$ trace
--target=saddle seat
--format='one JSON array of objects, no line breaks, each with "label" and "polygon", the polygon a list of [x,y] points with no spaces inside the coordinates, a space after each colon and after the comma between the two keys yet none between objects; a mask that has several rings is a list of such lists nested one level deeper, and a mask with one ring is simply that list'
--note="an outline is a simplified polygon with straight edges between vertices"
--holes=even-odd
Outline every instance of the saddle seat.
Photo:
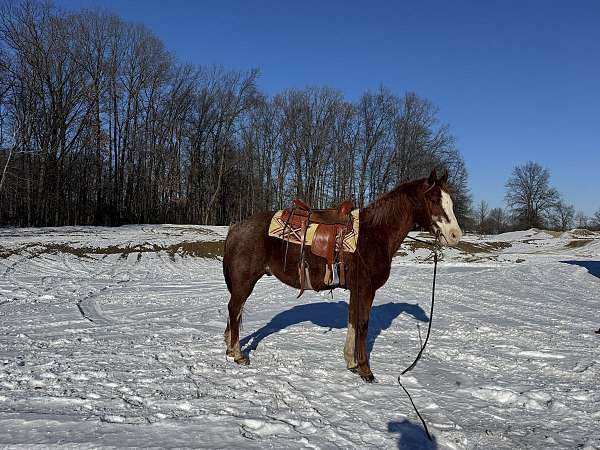
[{"label": "saddle seat", "polygon": [[300,199],[295,199],[293,202],[295,206],[294,208],[286,209],[283,218],[285,220],[293,214],[292,220],[297,223],[307,219],[310,213],[310,223],[348,225],[350,214],[353,208],[353,204],[351,199],[348,199],[341,203],[337,208],[317,209],[313,209]]}]

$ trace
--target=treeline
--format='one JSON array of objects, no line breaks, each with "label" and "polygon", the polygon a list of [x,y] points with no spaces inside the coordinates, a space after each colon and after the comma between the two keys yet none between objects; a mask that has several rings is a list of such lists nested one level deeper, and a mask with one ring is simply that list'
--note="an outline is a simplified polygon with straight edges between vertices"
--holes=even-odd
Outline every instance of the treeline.
[{"label": "treeline", "polygon": [[505,201],[508,208],[496,207],[491,209],[487,201],[483,200],[477,205],[467,222],[471,230],[484,234],[497,234],[507,231],[534,228],[550,229],[564,231],[574,228],[600,230],[600,208],[590,217],[586,216],[584,212],[575,210],[574,206],[566,202],[561,195],[550,183],[550,171],[532,160],[522,165],[515,166],[505,185]]},{"label": "treeline", "polygon": [[351,195],[360,207],[404,180],[426,175],[432,167],[449,169],[458,217],[467,216],[470,205],[465,165],[447,126],[440,124],[434,104],[412,93],[399,96],[384,88],[363,94],[356,102],[347,101],[340,92],[330,88],[291,90],[269,97],[257,88],[258,70],[236,71],[180,64],[157,37],[143,26],[130,24],[113,15],[93,11],[63,12],[45,3],[27,2],[15,4],[6,3],[0,14],[0,224],[20,226],[55,226],[75,224],[170,223],[228,224],[261,210],[284,208],[297,195],[318,208],[334,204]]}]

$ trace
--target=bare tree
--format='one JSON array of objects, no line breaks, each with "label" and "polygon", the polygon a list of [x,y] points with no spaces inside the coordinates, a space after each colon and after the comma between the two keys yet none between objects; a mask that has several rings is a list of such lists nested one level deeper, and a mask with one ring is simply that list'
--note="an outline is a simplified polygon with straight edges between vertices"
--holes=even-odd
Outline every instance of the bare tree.
[{"label": "bare tree", "polygon": [[479,204],[476,209],[477,226],[479,233],[484,233],[485,223],[488,217],[489,211],[489,205],[486,200],[481,200]]},{"label": "bare tree", "polygon": [[562,231],[566,231],[572,227],[575,214],[575,210],[574,206],[565,204],[561,199],[554,204],[550,213],[550,220],[554,227]]},{"label": "bare tree", "polygon": [[11,161],[14,148],[12,146],[9,150],[8,155],[5,162],[0,179],[0,194],[2,194],[2,189],[7,173],[7,171]]},{"label": "bare tree", "polygon": [[553,188],[549,184],[550,175],[549,171],[533,161],[530,161],[525,164],[520,166],[516,166],[506,184],[506,191],[505,200],[515,219],[518,225],[527,228],[543,226],[547,215],[559,199],[558,192]]},{"label": "bare tree", "polygon": [[594,228],[595,229],[600,230],[600,207],[594,214],[591,219],[591,223]]},{"label": "bare tree", "polygon": [[578,211],[575,215],[574,220],[575,226],[578,228],[582,229],[586,229],[587,228],[589,223],[589,219],[585,214],[583,211]]},{"label": "bare tree", "polygon": [[504,232],[506,227],[506,219],[504,211],[502,208],[494,208],[490,210],[489,217],[489,221],[491,229],[491,233],[495,234],[499,234]]},{"label": "bare tree", "polygon": [[370,199],[380,194],[378,187],[374,185],[377,178],[378,168],[382,167],[384,158],[389,149],[389,133],[396,114],[397,102],[396,98],[385,89],[381,88],[377,93],[366,92],[360,99],[357,106],[359,133],[358,166],[357,170],[358,184],[357,188],[358,204],[362,208]]}]

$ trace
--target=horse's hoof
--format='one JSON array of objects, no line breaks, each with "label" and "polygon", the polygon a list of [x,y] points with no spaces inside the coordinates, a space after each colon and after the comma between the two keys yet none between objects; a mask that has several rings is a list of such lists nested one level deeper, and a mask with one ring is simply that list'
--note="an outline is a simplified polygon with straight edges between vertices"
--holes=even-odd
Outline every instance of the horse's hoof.
[{"label": "horse's hoof", "polygon": [[247,357],[244,356],[234,359],[234,362],[240,365],[249,365],[250,363],[249,359]]},{"label": "horse's hoof", "polygon": [[374,382],[375,378],[373,374],[371,373],[372,374],[365,375],[361,375],[361,377],[365,382],[370,383]]},{"label": "horse's hoof", "polygon": [[358,372],[358,368],[356,367],[351,367],[346,369],[355,374],[359,373]]}]

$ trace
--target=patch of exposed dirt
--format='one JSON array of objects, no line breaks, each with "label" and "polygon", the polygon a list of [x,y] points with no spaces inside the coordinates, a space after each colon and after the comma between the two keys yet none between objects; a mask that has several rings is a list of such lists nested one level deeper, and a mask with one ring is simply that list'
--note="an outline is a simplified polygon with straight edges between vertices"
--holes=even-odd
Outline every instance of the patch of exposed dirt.
[{"label": "patch of exposed dirt", "polygon": [[596,233],[587,229],[574,229],[570,231],[571,234],[575,236],[596,236]]},{"label": "patch of exposed dirt", "polygon": [[20,255],[21,253],[29,248],[34,247],[37,245],[35,244],[27,244],[17,248],[7,248],[0,246],[0,259],[5,259],[10,257],[11,256],[16,255]]},{"label": "patch of exposed dirt", "polygon": [[461,260],[466,263],[477,263],[481,262],[498,261],[498,257],[496,255],[478,256],[471,255]]},{"label": "patch of exposed dirt", "polygon": [[413,240],[407,241],[406,240],[402,243],[402,247],[407,248],[412,252],[414,252],[418,249],[428,249],[431,248],[427,245],[423,243],[416,241],[411,241]]},{"label": "patch of exposed dirt", "polygon": [[211,241],[185,242],[172,245],[166,248],[166,250],[173,259],[175,254],[179,254],[182,256],[190,256],[208,258],[213,258],[222,257],[224,253],[224,247],[225,241],[221,240],[222,241]]},{"label": "patch of exposed dirt", "polygon": [[564,233],[560,231],[546,230],[539,230],[539,231],[550,235],[555,238],[561,237],[560,236]]},{"label": "patch of exposed dirt", "polygon": [[569,242],[564,246],[567,248],[579,248],[584,246],[588,244],[594,240],[592,239],[576,239],[578,240],[573,240]]},{"label": "patch of exposed dirt", "polygon": [[[493,253],[511,247],[511,243],[502,241],[492,242],[474,243],[465,241],[461,241],[456,248],[457,248],[464,253],[471,255],[482,253]],[[430,249],[427,245],[423,243],[415,241],[406,241],[401,245],[414,253],[417,249]],[[395,256],[406,256],[407,252],[398,251]]]},{"label": "patch of exposed dirt", "polygon": [[497,241],[493,242],[474,243],[470,242],[463,241],[458,244],[458,248],[462,251],[466,253],[472,254],[481,253],[490,253],[499,251],[505,249],[509,248],[513,245],[508,242]]},{"label": "patch of exposed dirt", "polygon": [[8,258],[13,255],[17,254],[16,251],[12,250],[5,249],[4,247],[0,247],[0,259],[4,259]]},{"label": "patch of exposed dirt", "polygon": [[164,225],[172,230],[177,231],[188,233],[195,233],[200,235],[220,237],[220,234],[213,230],[202,228],[194,227],[178,226],[174,226]]},{"label": "patch of exposed dirt", "polygon": [[7,249],[0,247],[0,259],[4,259],[14,255],[22,254],[26,249],[32,258],[44,254],[56,254],[60,253],[69,254],[82,258],[90,257],[90,255],[111,255],[118,254],[122,258],[126,258],[131,254],[138,253],[137,260],[140,261],[142,253],[147,253],[166,252],[173,260],[176,254],[183,256],[189,256],[215,259],[222,256],[224,252],[224,241],[200,241],[196,242],[184,242],[165,246],[161,245],[146,243],[142,244],[122,246],[114,245],[103,247],[76,247],[66,244],[58,244],[54,243],[38,245],[39,244],[32,244],[14,249]]}]

